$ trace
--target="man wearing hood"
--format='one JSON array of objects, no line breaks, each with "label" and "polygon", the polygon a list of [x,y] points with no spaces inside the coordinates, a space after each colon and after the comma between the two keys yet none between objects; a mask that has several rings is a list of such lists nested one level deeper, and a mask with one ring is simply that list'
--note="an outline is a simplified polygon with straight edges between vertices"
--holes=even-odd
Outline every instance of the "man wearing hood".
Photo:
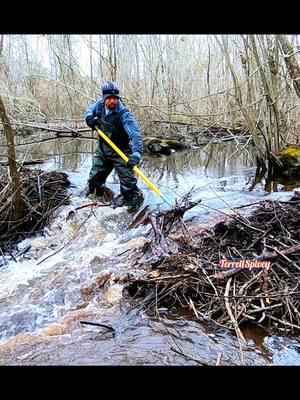
[{"label": "man wearing hood", "polygon": [[134,166],[140,162],[143,154],[143,141],[141,132],[135,119],[131,112],[125,106],[120,98],[120,88],[113,82],[108,82],[102,85],[102,96],[94,103],[87,108],[85,115],[86,122],[89,127],[94,130],[98,127],[111,139],[113,143],[129,157],[127,164],[99,135],[98,140],[98,145],[93,160],[93,164],[89,175],[88,184],[88,194],[93,193],[97,196],[103,195],[105,186],[106,179],[115,167],[120,181],[120,193],[115,202],[117,206],[127,205],[129,213],[135,211],[143,201],[143,196],[137,185],[137,179],[133,171]]}]

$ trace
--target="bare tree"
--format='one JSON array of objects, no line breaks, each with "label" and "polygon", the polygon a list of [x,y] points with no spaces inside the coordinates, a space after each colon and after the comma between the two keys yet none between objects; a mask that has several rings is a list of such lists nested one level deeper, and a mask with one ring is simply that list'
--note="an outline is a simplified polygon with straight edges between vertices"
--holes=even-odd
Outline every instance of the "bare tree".
[{"label": "bare tree", "polygon": [[[90,47],[90,56],[89,54],[90,60],[90,73],[91,81],[93,81],[93,53],[92,44]],[[90,43],[92,43],[92,35],[90,35],[89,38]]]},{"label": "bare tree", "polygon": [[110,74],[110,80],[112,81],[116,81],[117,79],[117,65],[116,46],[116,35],[107,35],[108,58],[109,62]]},{"label": "bare tree", "polygon": [[3,46],[4,38],[4,34],[1,34],[0,37],[0,57],[2,56],[3,52]]},{"label": "bare tree", "polygon": [[243,98],[242,93],[235,70],[233,64],[230,59],[228,48],[228,44],[223,35],[222,34],[221,41],[216,37],[217,42],[219,43],[220,47],[223,52],[225,57],[231,73],[234,86],[235,94],[235,98],[237,103],[240,107],[243,115],[248,124],[250,131],[252,135],[255,147],[257,162],[258,170],[262,169],[263,174],[266,170],[265,158],[264,153],[261,148],[261,144],[259,140],[256,126],[255,121],[250,114],[249,109],[245,108],[243,102]]},{"label": "bare tree", "polygon": [[[261,66],[263,62],[260,59],[256,45],[255,39],[253,34],[249,35],[252,49],[259,70],[261,81],[262,86],[264,90],[264,95],[266,99],[268,107],[270,107],[270,113],[272,113],[274,117],[274,123],[271,123],[270,129],[274,128],[274,134],[270,131],[270,135],[274,137],[274,154],[277,154],[279,150],[279,113],[272,85],[270,83],[264,70]],[[270,56],[268,56],[269,72],[270,70]],[[268,150],[271,151],[270,147]]]},{"label": "bare tree", "polygon": [[4,129],[6,135],[7,143],[8,149],[7,147],[7,152],[9,169],[10,177],[12,182],[13,188],[13,198],[12,196],[13,213],[12,218],[14,222],[20,219],[22,215],[21,204],[21,198],[20,177],[19,172],[17,166],[15,149],[14,140],[14,134],[8,117],[6,113],[4,104],[0,95],[0,116]]},{"label": "bare tree", "polygon": [[[219,36],[209,35],[115,35],[27,35],[8,35],[4,37],[5,68],[1,70],[0,89],[12,110],[12,117],[24,120],[34,120],[78,117],[84,125],[83,113],[86,106],[99,95],[99,83],[108,80],[116,80],[120,84],[124,100],[145,126],[145,133],[153,133],[157,122],[184,123],[207,127],[250,130],[254,140],[255,131],[259,129],[268,137],[264,144],[275,154],[280,147],[281,138],[285,132],[290,132],[291,125],[297,118],[297,95],[291,89],[293,85],[298,86],[297,69],[290,67],[289,75],[283,74],[284,60],[278,54],[278,35],[251,35],[228,35]],[[46,51],[35,44],[39,36],[48,45]],[[289,53],[286,63],[297,60],[296,55]],[[256,143],[257,153],[265,149]],[[227,47],[227,57],[224,52],[225,43]],[[82,59],[85,54],[88,60]]]},{"label": "bare tree", "polygon": [[299,63],[296,57],[296,53],[297,53],[293,48],[293,47],[289,42],[285,35],[278,35],[278,38],[280,42],[284,56],[284,60],[288,70],[294,86],[296,94],[300,99],[300,68]]}]

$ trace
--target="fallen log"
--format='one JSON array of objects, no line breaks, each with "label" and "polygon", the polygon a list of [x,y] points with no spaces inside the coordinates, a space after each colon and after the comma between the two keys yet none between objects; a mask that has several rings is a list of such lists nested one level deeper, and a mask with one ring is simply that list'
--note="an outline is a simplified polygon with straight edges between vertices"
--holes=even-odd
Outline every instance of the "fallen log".
[{"label": "fallen log", "polygon": [[[28,161],[24,161],[23,160],[22,165],[28,165],[41,164],[45,162],[45,160],[26,160]],[[2,161],[0,161],[0,165],[3,165],[7,166],[8,164],[8,162]]]}]

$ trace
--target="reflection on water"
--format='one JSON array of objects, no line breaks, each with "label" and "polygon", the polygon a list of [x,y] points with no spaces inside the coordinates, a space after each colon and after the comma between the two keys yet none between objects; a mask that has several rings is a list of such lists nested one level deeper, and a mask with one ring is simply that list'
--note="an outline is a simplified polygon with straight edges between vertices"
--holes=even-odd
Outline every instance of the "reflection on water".
[{"label": "reflection on water", "polygon": [[289,178],[285,177],[287,178],[279,178],[275,180],[266,179],[264,188],[269,193],[278,191],[278,186],[282,186],[283,190],[289,192],[294,190],[295,189],[300,187],[300,179],[293,179]]},{"label": "reflection on water", "polygon": [[207,177],[216,177],[229,176],[241,171],[245,168],[254,166],[253,161],[248,152],[244,152],[239,154],[235,152],[236,148],[234,144],[211,144],[202,148],[195,148],[188,150],[174,153],[170,156],[163,156],[159,159],[152,157],[147,157],[143,164],[143,168],[148,171],[150,177],[159,176],[158,183],[165,175],[165,179],[170,179],[178,182],[180,176],[193,172],[200,176]]},{"label": "reflection on water", "polygon": [[[228,142],[223,144],[209,144],[198,148],[194,148],[187,151],[173,153],[171,156],[151,157],[145,156],[142,166],[148,173],[151,176],[158,174],[170,176],[175,182],[177,176],[192,170],[196,170],[203,175],[223,176],[230,175],[243,168],[254,165],[254,158],[242,145],[238,147],[234,142]],[[49,135],[50,141],[43,141],[37,144],[23,145],[26,143],[45,139],[48,136],[44,134],[35,139],[31,137],[25,138],[17,138],[18,144],[23,146],[17,147],[18,160],[26,160],[43,159],[48,160],[46,165],[51,165],[53,169],[66,169],[72,171],[79,170],[86,164],[90,163],[90,168],[92,155],[96,147],[96,140],[90,140],[78,138],[60,138],[54,139],[53,135]],[[5,148],[2,148],[1,155],[5,154]]]},{"label": "reflection on water", "polygon": [[268,354],[267,350],[264,345],[264,341],[265,339],[268,335],[268,327],[264,328],[263,326],[255,324],[249,323],[248,323],[241,326],[241,329],[244,336],[247,340],[252,340],[256,347],[261,353],[262,355],[267,357],[268,359]]},{"label": "reflection on water", "polygon": [[[235,143],[231,142],[226,144],[211,144],[181,152],[175,152],[168,156],[156,157],[145,155],[144,159],[140,166],[148,177],[155,182],[164,185],[175,184],[175,187],[186,183],[192,186],[197,183],[195,177],[203,182],[205,177],[220,177],[232,175],[254,166],[254,159],[249,152],[244,150],[243,146],[237,147]],[[29,160],[44,159],[45,163],[42,168],[48,170],[63,170],[69,172],[74,172],[75,183],[80,185],[87,179],[92,163],[92,157],[96,147],[96,140],[90,140],[78,138],[59,138],[55,139],[50,135],[51,140],[41,142],[36,144],[24,145],[17,147],[18,161]],[[31,136],[27,138],[18,138],[18,144],[22,144],[35,141]],[[108,182],[113,184],[118,182],[113,173],[108,177]],[[45,134],[36,139],[37,140],[45,140]],[[6,149],[2,147],[1,154],[5,154]]]},{"label": "reflection on water", "polygon": [[[243,198],[248,202],[257,201],[257,195],[272,194],[276,192],[289,191],[297,186],[297,182],[292,186],[285,183],[268,184],[264,180],[256,184],[253,190],[249,190],[254,181],[255,169],[255,158],[251,152],[245,149],[243,145],[238,145],[233,141],[220,144],[211,144],[187,150],[175,152],[168,156],[158,156],[145,155],[140,167],[146,176],[173,202],[185,194],[193,188],[193,197],[202,198],[201,206],[197,207],[197,212],[205,204],[218,209],[243,204],[239,201]],[[96,139],[73,138],[55,138],[51,135],[52,140],[28,145],[17,146],[18,160],[29,160],[44,159],[46,163],[38,166],[46,171],[53,170],[58,170],[67,172],[73,185],[74,194],[80,194],[86,184],[92,164],[92,159],[97,143]],[[164,206],[162,200],[139,178],[138,185],[144,191],[145,203],[153,207]],[[115,194],[119,194],[119,180],[114,170],[107,179],[107,185]],[[33,142],[33,137],[17,139],[19,144]],[[45,140],[45,133],[39,139]]]},{"label": "reflection on water", "polygon": [[[255,181],[255,157],[250,151],[232,141],[220,144],[209,144],[182,151],[174,152],[169,156],[152,156],[146,153],[139,167],[144,173],[161,191],[173,204],[193,188],[193,200],[201,199],[201,204],[186,214],[184,218],[190,218],[205,213],[204,206],[219,210],[227,209],[260,200],[266,195],[270,194],[274,200],[283,196],[282,192],[290,191],[299,186],[299,182],[268,182],[263,180],[253,185]],[[27,138],[18,138],[18,143],[23,145],[17,147],[18,160],[30,160],[45,159],[45,163],[38,167],[46,171],[56,170],[68,172],[72,185],[73,194],[80,195],[85,187],[92,164],[93,154],[97,145],[96,139],[76,138],[56,138],[50,134],[51,141],[45,141],[45,133],[35,140],[31,136]],[[165,208],[163,201],[139,178],[138,185],[143,191],[146,205]],[[113,171],[107,179],[106,185],[117,195],[120,191],[118,175]],[[39,139],[40,143],[32,144],[33,141]],[[24,145],[30,141],[31,145]],[[2,154],[6,149],[2,147]]]},{"label": "reflection on water", "polygon": [[[162,187],[177,189],[184,185],[185,191],[189,187],[198,187],[213,178],[227,177],[236,175],[248,177],[247,185],[250,178],[254,181],[255,159],[254,152],[232,141],[219,144],[213,143],[187,150],[175,152],[168,156],[151,156],[146,154],[140,166],[144,173],[154,182]],[[17,137],[17,157],[20,162],[24,161],[45,160],[41,168],[45,170],[62,170],[73,174],[73,183],[82,187],[86,182],[92,163],[92,158],[97,144],[95,132],[88,138],[57,138],[52,134],[43,134],[29,136],[25,138]],[[300,186],[300,180],[283,178],[275,181],[264,179],[255,184],[268,193],[281,190],[290,191]],[[0,161],[7,161],[4,137],[0,142]],[[118,179],[113,172],[109,177],[107,182],[111,184],[118,184]]]}]

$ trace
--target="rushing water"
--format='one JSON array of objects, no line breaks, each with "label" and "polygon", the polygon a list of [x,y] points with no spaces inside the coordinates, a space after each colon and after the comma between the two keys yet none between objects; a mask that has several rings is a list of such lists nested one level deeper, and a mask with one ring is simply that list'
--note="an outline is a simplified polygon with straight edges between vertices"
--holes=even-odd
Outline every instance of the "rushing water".
[{"label": "rushing water", "polygon": [[[72,212],[86,201],[83,192],[91,165],[95,142],[80,140],[44,142],[37,146],[19,146],[18,159],[45,159],[43,170],[60,170],[68,173],[71,181],[72,203],[61,208],[43,234],[26,240],[19,244],[20,249],[30,243],[31,247],[16,263],[12,260],[0,269],[0,364],[41,365],[120,365],[134,364],[143,365],[192,365],[200,362],[224,365],[264,365],[269,363],[293,365],[300,365],[299,340],[271,336],[262,327],[244,327],[244,333],[249,343],[241,350],[236,339],[229,333],[177,314],[166,320],[162,309],[160,318],[148,318],[139,306],[131,303],[123,291],[122,279],[129,273],[139,276],[147,273],[135,261],[134,254],[145,242],[149,227],[128,228],[132,220],[125,208],[97,207],[93,210],[85,208]],[[201,204],[185,214],[185,219],[204,224],[212,223],[224,213],[234,212],[234,207],[252,203],[268,198],[286,198],[290,196],[283,185],[278,185],[278,192],[269,193],[264,190],[264,183],[255,186],[254,190],[249,191],[255,171],[251,154],[231,143],[224,145],[210,145],[174,153],[170,156],[154,157],[145,156],[140,168],[173,203],[193,187],[193,199],[202,199]],[[139,186],[143,190],[146,203],[152,208],[165,207],[162,202],[143,182],[139,181]],[[118,177],[112,173],[106,184],[117,194],[119,190]],[[115,334],[101,327],[83,324],[79,321],[92,321],[113,326]]]}]

